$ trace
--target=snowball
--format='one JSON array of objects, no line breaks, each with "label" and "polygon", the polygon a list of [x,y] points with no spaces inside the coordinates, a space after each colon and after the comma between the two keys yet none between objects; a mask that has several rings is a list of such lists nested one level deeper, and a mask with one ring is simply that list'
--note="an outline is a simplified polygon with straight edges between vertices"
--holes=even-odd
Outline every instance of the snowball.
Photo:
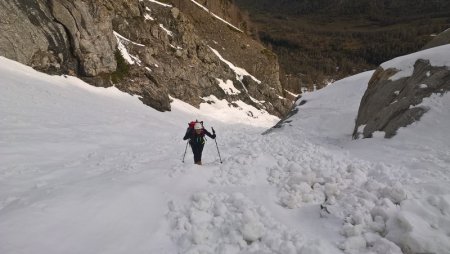
[{"label": "snowball", "polygon": [[177,218],[175,224],[174,228],[181,231],[189,231],[191,229],[191,225],[186,217],[179,217],[181,218]]},{"label": "snowball", "polygon": [[352,219],[352,221],[354,225],[363,224],[365,220],[365,218],[367,215],[362,211],[354,211],[354,212],[351,217]]},{"label": "snowball", "polygon": [[202,224],[211,222],[211,221],[213,217],[211,214],[203,211],[199,211],[195,209],[191,209],[190,216],[191,217],[189,217],[192,224]]},{"label": "snowball", "polygon": [[385,222],[382,216],[375,216],[374,219],[374,221],[370,223],[369,224],[370,229],[374,231],[375,232],[382,233],[385,229]]},{"label": "snowball", "polygon": [[240,248],[238,246],[229,244],[220,244],[216,249],[214,253],[221,254],[238,254],[240,252]]},{"label": "snowball", "polygon": [[325,186],[325,193],[327,197],[333,196],[337,195],[339,191],[337,185],[332,183],[326,183]]},{"label": "snowball", "polygon": [[193,227],[192,232],[192,239],[195,244],[200,244],[204,242],[208,239],[209,235],[209,233],[207,229],[205,228]]},{"label": "snowball", "polygon": [[300,202],[297,197],[288,194],[281,197],[280,201],[282,204],[288,208],[292,209],[296,207]]},{"label": "snowball", "polygon": [[379,237],[377,240],[372,243],[371,244],[372,247],[369,248],[369,250],[377,254],[388,254],[386,253],[393,254],[403,254],[402,250],[397,245],[390,241],[384,238]]},{"label": "snowball", "polygon": [[304,190],[309,191],[311,187],[310,187],[314,182],[315,178],[315,174],[311,172],[309,172],[305,174],[296,174],[290,177],[287,183],[288,185],[293,187],[296,188],[295,186],[298,185],[302,186],[301,189],[306,189]]},{"label": "snowball", "polygon": [[377,234],[369,232],[365,232],[367,233],[364,233],[364,237],[367,243],[367,244],[372,245],[379,239],[381,238],[381,236]]},{"label": "snowball", "polygon": [[177,242],[178,246],[182,249],[187,249],[192,246],[192,242],[189,236],[187,235],[182,235],[178,240]]},{"label": "snowball", "polygon": [[344,236],[348,237],[357,236],[361,235],[363,230],[363,226],[361,225],[356,225],[356,226],[349,224],[345,224],[342,229],[342,232]]},{"label": "snowball", "polygon": [[407,198],[406,192],[400,187],[386,187],[382,189],[381,192],[382,197],[385,197],[389,199],[395,204],[401,204],[399,203]]},{"label": "snowball", "polygon": [[233,205],[237,208],[241,208],[245,207],[246,202],[245,199],[244,195],[241,193],[233,193],[232,198],[231,196],[231,201]]},{"label": "snowball", "polygon": [[293,243],[291,242],[283,242],[285,243],[281,244],[280,249],[280,253],[287,254],[296,254],[297,252],[297,251]]},{"label": "snowball", "polygon": [[310,185],[308,183],[304,182],[300,182],[300,183],[293,184],[291,185],[292,189],[298,192],[303,193],[308,193],[312,190]]},{"label": "snowball", "polygon": [[348,252],[365,249],[366,245],[366,240],[361,236],[355,236],[347,238],[341,247],[341,248],[347,252]]},{"label": "snowball", "polygon": [[242,220],[245,221],[255,221],[259,220],[259,216],[256,211],[254,211],[250,209],[246,209],[243,213],[242,216]]},{"label": "snowball", "polygon": [[192,200],[194,201],[194,205],[197,209],[202,210],[206,210],[210,208],[211,206],[211,201],[207,193],[200,193],[193,195]]},{"label": "snowball", "polygon": [[245,241],[252,242],[258,240],[264,233],[264,225],[258,221],[248,221],[250,222],[246,222],[241,229],[241,232]]},{"label": "snowball", "polygon": [[217,216],[224,216],[226,213],[227,212],[227,208],[226,208],[225,204],[221,203],[216,203],[214,206],[214,215]]},{"label": "snowball", "polygon": [[326,204],[332,205],[336,204],[337,201],[336,200],[335,196],[330,196],[332,197],[328,197]]}]

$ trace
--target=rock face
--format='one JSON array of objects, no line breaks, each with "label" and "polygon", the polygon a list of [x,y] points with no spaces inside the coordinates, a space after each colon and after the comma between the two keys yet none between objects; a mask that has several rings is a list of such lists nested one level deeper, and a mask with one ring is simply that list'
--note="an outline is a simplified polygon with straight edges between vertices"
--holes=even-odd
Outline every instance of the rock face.
[{"label": "rock face", "polygon": [[415,62],[412,76],[398,79],[393,81],[389,79],[399,71],[391,68],[385,70],[381,67],[378,68],[369,82],[368,87],[362,99],[357,118],[353,136],[355,139],[361,137],[370,138],[376,130],[385,132],[385,137],[389,138],[394,136],[400,127],[404,127],[420,119],[423,114],[429,109],[419,105],[424,99],[434,93],[442,93],[450,91],[450,70],[445,67],[437,67],[431,66],[428,60],[419,59]]},{"label": "rock face", "polygon": [[65,0],[50,0],[50,5],[52,14],[56,21],[60,23],[67,30],[70,40],[71,51],[79,61],[80,67],[79,71],[82,75],[90,77],[97,76],[102,73],[110,73],[116,69],[116,63],[114,53],[116,46],[116,42],[112,32],[112,17],[105,5],[95,3],[95,1]]},{"label": "rock face", "polygon": [[43,1],[25,1],[14,0],[10,1],[0,1],[0,15],[3,19],[0,23],[0,55],[30,65],[39,70],[43,70],[49,72],[65,71],[75,68],[77,64],[70,51],[70,40],[64,28],[61,24],[54,22],[50,9]]},{"label": "rock face", "polygon": [[[279,79],[277,56],[243,33],[232,28],[190,1],[166,1],[162,4],[148,1],[132,0],[45,0],[27,1],[13,0],[0,2],[0,55],[20,62],[47,73],[76,75],[94,86],[115,86],[128,93],[139,95],[144,103],[160,111],[170,110],[170,96],[187,102],[197,107],[213,95],[220,100],[225,98],[232,106],[234,101],[241,100],[257,108],[282,117],[291,106],[292,101],[284,98]],[[220,87],[221,82],[231,82],[240,93],[229,93]],[[247,70],[250,75],[237,75],[226,61]],[[176,8],[174,4],[183,2],[183,9]],[[261,80],[259,84],[250,74]],[[220,57],[214,53],[213,49],[220,53]]]},{"label": "rock face", "polygon": [[201,9],[195,5],[184,5],[182,11],[191,17],[200,38],[204,38],[205,43],[210,47],[217,51],[227,60],[237,66],[245,69],[251,74],[259,79],[262,83],[258,83],[253,79],[248,76],[244,76],[241,82],[236,82],[235,87],[243,87],[242,91],[248,92],[252,98],[246,97],[240,98],[245,102],[258,108],[261,107],[279,116],[285,115],[290,108],[293,102],[292,98],[286,100],[280,81],[280,73],[277,56],[271,51],[265,48],[260,44],[249,37],[245,34],[235,29],[212,17],[210,13]]}]

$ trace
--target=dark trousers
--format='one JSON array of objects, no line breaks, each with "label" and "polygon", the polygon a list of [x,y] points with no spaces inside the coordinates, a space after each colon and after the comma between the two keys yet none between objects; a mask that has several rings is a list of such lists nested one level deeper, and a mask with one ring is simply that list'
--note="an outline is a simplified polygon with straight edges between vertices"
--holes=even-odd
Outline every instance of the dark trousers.
[{"label": "dark trousers", "polygon": [[196,163],[201,161],[202,153],[204,146],[204,144],[190,144],[194,155],[194,162]]}]

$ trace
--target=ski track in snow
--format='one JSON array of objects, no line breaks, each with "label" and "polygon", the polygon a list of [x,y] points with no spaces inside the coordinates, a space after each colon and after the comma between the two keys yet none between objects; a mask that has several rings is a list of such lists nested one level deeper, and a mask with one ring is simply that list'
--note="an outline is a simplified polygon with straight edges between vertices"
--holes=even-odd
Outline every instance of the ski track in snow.
[{"label": "ski track in snow", "polygon": [[[408,165],[380,162],[369,154],[357,153],[369,145],[367,140],[352,143],[345,133],[349,126],[332,124],[343,117],[350,119],[356,113],[329,109],[330,105],[338,103],[332,99],[321,102],[319,97],[342,92],[349,93],[349,89],[338,89],[351,84],[368,82],[370,72],[334,84],[322,91],[304,96],[307,102],[289,125],[266,135],[259,135],[266,129],[242,124],[228,124],[174,103],[171,113],[160,113],[142,105],[138,99],[117,90],[91,87],[74,78],[50,77],[9,61],[0,70],[3,88],[0,103],[0,145],[0,253],[285,253],[378,253],[402,253],[397,243],[415,247],[420,251],[444,253],[448,246],[450,203],[450,190],[445,190],[449,161],[448,143],[419,148],[428,150]],[[203,167],[192,164],[192,153],[188,146],[184,165],[181,161],[186,145],[181,139],[188,121],[196,118],[205,120],[205,127],[214,126],[218,134],[217,141],[224,163],[219,162],[214,140],[208,138],[203,155]],[[434,97],[423,103],[437,106],[430,114],[444,112],[447,105]],[[394,142],[385,144],[387,149],[419,149],[411,145],[402,146]],[[350,89],[355,101],[360,99],[361,90]],[[366,150],[386,156],[392,151]],[[422,170],[420,166],[434,165],[435,171]],[[409,135],[408,129],[399,131],[399,135]],[[316,121],[325,124],[312,129]],[[438,178],[445,184],[434,185]],[[374,138],[373,143],[384,142]]]}]

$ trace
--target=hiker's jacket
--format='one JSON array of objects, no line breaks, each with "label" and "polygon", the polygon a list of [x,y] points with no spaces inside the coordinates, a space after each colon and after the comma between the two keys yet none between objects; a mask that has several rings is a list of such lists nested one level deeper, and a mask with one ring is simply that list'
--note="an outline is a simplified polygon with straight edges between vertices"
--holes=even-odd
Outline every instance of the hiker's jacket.
[{"label": "hiker's jacket", "polygon": [[202,144],[202,146],[205,142],[205,135],[215,140],[216,134],[212,134],[207,131],[206,129],[202,129],[200,134],[197,134],[195,130],[191,128],[188,128],[184,137],[183,140],[187,140],[187,139],[191,140],[188,142],[192,145],[198,145]]}]

